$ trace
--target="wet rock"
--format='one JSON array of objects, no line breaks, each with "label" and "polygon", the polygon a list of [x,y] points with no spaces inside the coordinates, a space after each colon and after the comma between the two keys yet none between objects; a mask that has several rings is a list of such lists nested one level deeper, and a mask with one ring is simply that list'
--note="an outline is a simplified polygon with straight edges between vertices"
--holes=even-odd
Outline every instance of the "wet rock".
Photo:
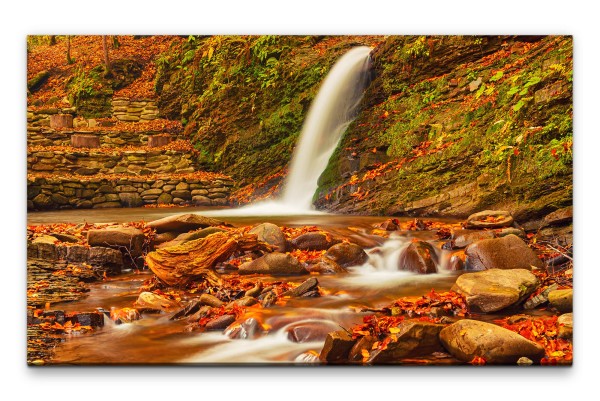
[{"label": "wet rock", "polygon": [[464,248],[469,245],[475,242],[485,239],[491,239],[496,237],[493,231],[477,230],[456,230],[452,232],[453,248]]},{"label": "wet rock", "polygon": [[259,258],[249,262],[247,262],[239,266],[239,274],[259,274],[282,275],[291,275],[308,274],[308,271],[300,264],[296,258],[290,255],[276,252],[266,254]]},{"label": "wet rock", "polygon": [[313,273],[324,274],[333,274],[348,273],[345,269],[329,258],[321,257],[316,263],[308,264],[306,268],[309,272]]},{"label": "wet rock", "polygon": [[288,243],[283,233],[280,228],[276,225],[271,223],[262,223],[251,229],[248,233],[257,235],[259,241],[265,242],[276,247],[276,251],[281,252],[285,252],[288,247]]},{"label": "wet rock", "polygon": [[172,310],[178,307],[178,304],[174,301],[163,296],[149,292],[141,292],[138,298],[135,302],[135,307],[154,309],[161,310],[165,311]]},{"label": "wet rock", "polygon": [[319,355],[319,359],[324,362],[333,363],[344,363],[348,358],[349,353],[355,343],[350,334],[344,330],[339,330],[329,333],[326,338],[324,345]]},{"label": "wet rock", "polygon": [[315,277],[311,277],[303,282],[297,287],[282,294],[282,296],[300,297],[305,294],[318,288],[318,281]]},{"label": "wet rock", "polygon": [[467,270],[478,271],[489,269],[524,269],[531,270],[533,267],[538,268],[542,268],[543,264],[533,251],[529,248],[525,242],[515,235],[510,235],[501,238],[482,240],[474,243],[470,245],[465,249]]},{"label": "wet rock", "polygon": [[232,339],[255,339],[259,337],[263,334],[263,328],[259,321],[255,318],[249,318],[240,324],[234,324],[227,327],[224,333],[227,336]]},{"label": "wet rock", "polygon": [[572,312],[573,308],[573,289],[563,289],[559,290],[555,290],[548,293],[548,298],[550,305],[559,311],[565,313]]},{"label": "wet rock", "polygon": [[524,239],[526,236],[525,232],[521,229],[513,227],[509,227],[500,229],[494,231],[497,237],[503,237],[512,234]]},{"label": "wet rock", "polygon": [[142,231],[133,227],[125,227],[120,226],[116,227],[110,227],[106,229],[92,229],[88,231],[87,238],[88,244],[92,246],[100,246],[118,249],[126,249],[129,254],[134,257],[140,256],[142,253],[142,248],[145,236]]},{"label": "wet rock", "polygon": [[444,349],[438,337],[440,332],[444,327],[444,325],[427,322],[415,321],[407,321],[402,323],[397,327],[401,330],[396,334],[397,341],[390,342],[386,350],[381,350],[373,351],[366,362],[376,364],[381,363],[394,363],[403,358],[410,357],[428,355],[434,352],[443,352]]},{"label": "wet rock", "polygon": [[528,300],[523,304],[523,308],[527,310],[532,309],[547,302],[548,302],[548,294],[552,291],[556,290],[559,286],[555,283],[548,287],[544,291]]},{"label": "wet rock", "polygon": [[47,235],[43,235],[34,239],[29,246],[31,254],[41,259],[53,260],[57,259],[57,251],[55,243],[58,241],[55,237]]},{"label": "wet rock", "polygon": [[538,362],[544,355],[544,349],[539,345],[509,330],[493,324],[467,319],[463,319],[441,330],[439,337],[444,347],[455,357],[467,363],[477,357],[483,357],[488,364],[514,364],[522,357],[526,357]]},{"label": "wet rock", "polygon": [[361,265],[368,260],[368,256],[360,246],[350,243],[339,243],[329,248],[323,256],[332,260],[342,267],[355,266]]},{"label": "wet rock", "polygon": [[82,326],[101,327],[104,325],[104,314],[99,312],[84,312],[80,313],[77,313],[68,319],[74,324],[78,323]]},{"label": "wet rock", "polygon": [[204,238],[212,234],[219,232],[224,232],[227,230],[216,227],[208,227],[203,229],[198,230],[187,233],[182,233],[172,240],[162,243],[158,248],[174,246],[183,244],[187,242],[201,238]]},{"label": "wet rock", "polygon": [[372,349],[373,344],[377,341],[377,338],[373,336],[364,336],[359,338],[354,345],[350,351],[347,359],[351,362],[363,362],[363,349],[370,353]]},{"label": "wet rock", "polygon": [[424,274],[437,273],[436,260],[437,259],[434,248],[428,243],[421,241],[416,242],[413,242],[401,252],[398,261],[398,270],[410,271],[415,273]]},{"label": "wet rock", "polygon": [[220,307],[224,305],[225,304],[221,300],[216,297],[209,294],[202,294],[199,299],[199,302],[203,305],[207,305],[213,307]]},{"label": "wet rock", "polygon": [[263,308],[267,308],[273,305],[277,300],[277,295],[272,291],[270,291],[265,294],[261,300],[261,305]]},{"label": "wet rock", "polygon": [[293,361],[297,364],[318,364],[319,362],[319,357],[317,352],[311,350],[311,351],[304,352],[297,356]]},{"label": "wet rock", "polygon": [[170,231],[181,232],[186,232],[211,226],[216,226],[224,224],[222,221],[215,219],[202,216],[195,214],[185,214],[181,215],[176,215],[170,216],[148,223],[149,227],[156,229],[157,233]]},{"label": "wet rock", "polygon": [[467,273],[459,276],[452,288],[465,296],[468,308],[472,311],[485,313],[498,311],[513,305],[518,304],[539,287],[539,282],[535,275],[524,269],[514,269],[508,270],[493,269],[474,273]]},{"label": "wet rock", "polygon": [[558,226],[572,223],[573,217],[573,207],[572,206],[560,209],[559,209],[549,214],[544,217],[543,222],[545,226]]},{"label": "wet rock", "polygon": [[155,235],[154,240],[154,244],[161,244],[173,240],[180,234],[176,232],[163,232],[165,233],[160,233]]},{"label": "wet rock", "polygon": [[291,244],[295,249],[306,250],[326,250],[335,244],[341,242],[338,240],[333,238],[330,234],[323,232],[308,232],[296,237],[291,240]]},{"label": "wet rock", "polygon": [[465,268],[463,260],[458,256],[456,255],[452,255],[449,261],[448,268],[451,271],[461,271]]},{"label": "wet rock", "polygon": [[512,216],[509,211],[498,211],[486,210],[481,212],[475,213],[469,216],[466,223],[465,228],[473,228],[477,229],[482,228],[495,228],[508,227],[512,225],[514,221]]},{"label": "wet rock", "polygon": [[526,357],[522,357],[517,360],[517,365],[522,366],[529,366],[533,364],[533,361],[530,359]]},{"label": "wet rock", "polygon": [[92,265],[106,266],[111,268],[113,270],[119,272],[123,264],[123,257],[122,253],[118,250],[109,248],[101,247],[91,247],[88,251],[88,262]]},{"label": "wet rock", "polygon": [[558,325],[558,337],[565,339],[572,339],[573,333],[573,317],[572,313],[566,313],[558,317],[557,321]]},{"label": "wet rock", "polygon": [[261,294],[263,287],[262,282],[258,281],[253,288],[250,289],[245,292],[244,296],[247,297],[252,297],[256,298],[257,297]]},{"label": "wet rock", "polygon": [[392,218],[393,219],[388,219],[383,222],[374,226],[376,228],[388,231],[395,231],[400,229],[400,224],[398,219]]},{"label": "wet rock", "polygon": [[258,303],[258,299],[251,297],[246,297],[246,296],[232,302],[227,306],[228,308],[234,305],[240,306],[241,307],[245,307],[254,305]]},{"label": "wet rock", "polygon": [[200,300],[194,300],[190,302],[186,305],[186,306],[178,311],[172,316],[168,319],[171,320],[176,320],[192,315],[198,311],[203,304]]},{"label": "wet rock", "polygon": [[134,322],[132,321],[140,320],[142,317],[138,310],[133,308],[125,308],[119,309],[112,307],[110,313],[110,317],[116,324],[129,323]]},{"label": "wet rock", "polygon": [[212,331],[223,330],[236,321],[235,315],[227,314],[229,315],[224,315],[211,320],[206,324],[205,329],[208,331]]},{"label": "wet rock", "polygon": [[289,340],[296,343],[315,342],[319,342],[324,341],[329,333],[339,328],[338,325],[330,321],[323,320],[321,321],[305,321],[296,323],[289,326],[286,330],[287,335]]}]

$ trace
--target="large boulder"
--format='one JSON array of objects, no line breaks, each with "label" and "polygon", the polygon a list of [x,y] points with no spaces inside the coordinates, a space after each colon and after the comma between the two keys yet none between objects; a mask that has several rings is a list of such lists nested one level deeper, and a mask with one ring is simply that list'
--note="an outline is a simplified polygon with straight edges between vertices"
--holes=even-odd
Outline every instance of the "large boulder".
[{"label": "large boulder", "polygon": [[350,243],[339,243],[329,248],[323,256],[332,260],[342,267],[354,266],[361,265],[368,260],[368,256],[360,246]]},{"label": "large boulder", "polygon": [[315,231],[302,234],[296,237],[291,240],[291,244],[295,249],[306,250],[326,250],[335,244],[341,242],[334,238],[329,234],[324,232],[319,232]]},{"label": "large boulder", "polygon": [[340,363],[346,361],[351,350],[356,342],[348,332],[344,330],[339,330],[329,333],[326,338],[324,345],[320,353],[319,358],[321,361],[331,363]]},{"label": "large boulder", "polygon": [[154,228],[158,233],[170,231],[181,232],[186,232],[211,226],[215,226],[225,224],[222,221],[215,219],[195,214],[183,214],[177,215],[170,216],[147,223],[149,227]]},{"label": "large boulder", "polygon": [[428,355],[434,352],[443,352],[444,350],[439,340],[439,334],[445,325],[421,321],[406,321],[398,325],[399,332],[393,335],[398,340],[390,342],[385,350],[377,350],[372,352],[368,358],[367,363],[394,363],[403,358],[418,356]]},{"label": "large boulder", "polygon": [[401,252],[398,261],[398,269],[421,274],[437,273],[436,263],[437,257],[434,248],[428,243],[421,241],[413,242]]},{"label": "large boulder", "polygon": [[465,296],[468,308],[473,311],[486,313],[498,311],[508,307],[519,303],[538,288],[539,282],[537,278],[530,271],[523,269],[514,269],[508,270],[493,269],[474,273],[467,273],[460,276],[456,281],[452,289],[460,293]]},{"label": "large boulder", "polygon": [[489,364],[514,364],[522,357],[526,357],[534,361],[539,361],[544,355],[544,349],[536,343],[529,340],[514,332],[496,325],[484,322],[467,319],[463,319],[441,330],[439,337],[444,347],[455,357],[466,362],[470,362],[476,357],[481,357]]},{"label": "large boulder", "polygon": [[549,302],[551,306],[564,313],[573,312],[573,289],[560,289],[549,292],[548,297]]},{"label": "large boulder", "polygon": [[281,229],[277,225],[270,223],[262,223],[252,228],[248,233],[257,235],[259,241],[265,242],[276,247],[276,251],[281,252],[286,252],[288,244],[286,239]]},{"label": "large boulder", "polygon": [[486,210],[481,212],[475,213],[469,216],[466,223],[465,227],[478,229],[483,228],[495,228],[508,227],[512,225],[514,221],[512,216],[509,211],[498,211]]},{"label": "large boulder", "polygon": [[118,249],[125,249],[130,253],[133,258],[141,255],[144,241],[144,235],[142,231],[133,227],[128,227],[118,226],[104,229],[92,229],[88,231],[87,238],[88,244],[92,246],[100,246]]},{"label": "large boulder", "polygon": [[282,275],[291,275],[308,274],[307,270],[302,266],[296,258],[290,255],[277,252],[273,252],[264,255],[259,258],[249,262],[247,262],[239,266],[239,274],[259,274]]},{"label": "large boulder", "polygon": [[467,270],[478,271],[489,269],[524,269],[531,270],[532,267],[539,268],[543,268],[543,263],[536,255],[534,251],[529,248],[525,242],[518,237],[512,234],[501,238],[489,239],[478,241],[470,245],[465,249]]}]

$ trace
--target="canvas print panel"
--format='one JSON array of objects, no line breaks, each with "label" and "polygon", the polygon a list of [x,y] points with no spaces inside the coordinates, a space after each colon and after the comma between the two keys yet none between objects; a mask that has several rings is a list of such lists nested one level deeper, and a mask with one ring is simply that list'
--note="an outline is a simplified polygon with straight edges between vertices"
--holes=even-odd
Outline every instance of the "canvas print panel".
[{"label": "canvas print panel", "polygon": [[93,364],[532,365],[571,365],[573,352],[572,173],[572,38],[568,36],[129,36],[45,35],[27,37],[27,362],[31,365]]}]

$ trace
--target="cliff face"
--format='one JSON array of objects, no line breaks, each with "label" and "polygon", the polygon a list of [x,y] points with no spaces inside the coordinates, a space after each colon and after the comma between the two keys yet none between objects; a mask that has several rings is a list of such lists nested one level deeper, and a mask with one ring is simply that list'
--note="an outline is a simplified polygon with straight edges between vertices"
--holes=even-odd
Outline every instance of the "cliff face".
[{"label": "cliff face", "polygon": [[335,61],[352,46],[373,45],[374,79],[363,100],[362,111],[349,128],[320,179],[315,201],[318,208],[336,212],[366,214],[463,215],[486,208],[508,208],[522,218],[533,218],[572,203],[572,37],[461,36],[317,37],[276,36],[242,37],[225,36],[191,39],[159,59],[156,88],[161,111],[169,118],[182,118],[188,133],[199,152],[203,168],[226,173],[235,178],[242,188],[237,198],[240,203],[276,192],[284,175],[305,116],[322,80]]},{"label": "cliff face", "polygon": [[363,214],[462,215],[487,208],[507,208],[523,219],[534,218],[572,203],[572,37],[429,37],[388,37],[373,50],[376,77],[364,97],[362,112],[348,129],[320,180],[316,200],[317,208],[338,212]]}]

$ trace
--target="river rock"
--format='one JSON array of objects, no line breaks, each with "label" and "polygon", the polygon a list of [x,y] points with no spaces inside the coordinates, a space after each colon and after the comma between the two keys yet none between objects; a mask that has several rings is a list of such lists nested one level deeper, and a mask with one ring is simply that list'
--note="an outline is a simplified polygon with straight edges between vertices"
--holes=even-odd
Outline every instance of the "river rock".
[{"label": "river rock", "polygon": [[330,234],[323,232],[309,232],[300,235],[292,239],[291,242],[293,248],[303,250],[326,250],[336,243],[341,242],[338,240],[333,238]]},{"label": "river rock", "polygon": [[523,269],[512,269],[508,270],[496,269],[492,269],[475,273],[467,273],[459,276],[452,288],[465,296],[468,307],[472,311],[485,313],[498,311],[521,302],[539,287],[539,281],[530,271]]},{"label": "river rock", "polygon": [[558,226],[567,224],[572,223],[573,217],[573,207],[571,206],[565,208],[559,209],[549,214],[544,217],[543,222],[545,226]]},{"label": "river rock", "polygon": [[477,230],[454,230],[452,234],[453,248],[463,248],[471,244],[480,240],[487,239],[491,239],[496,237],[493,231]]},{"label": "river rock", "polygon": [[235,300],[229,303],[226,307],[228,309],[233,306],[246,307],[254,305],[258,303],[258,301],[256,298],[248,296],[243,297]]},{"label": "river rock", "polygon": [[62,233],[52,233],[51,235],[57,239],[62,242],[73,243],[78,243],[80,239],[77,237],[73,235]]},{"label": "river rock", "polygon": [[190,302],[184,307],[178,311],[169,318],[169,320],[177,320],[194,314],[199,311],[199,310],[203,305],[201,301],[199,300],[194,300]]},{"label": "river rock", "polygon": [[263,328],[261,324],[257,319],[252,317],[247,319],[243,322],[239,324],[235,323],[227,327],[224,333],[227,336],[232,339],[255,339],[259,337],[263,334]]},{"label": "river rock", "polygon": [[300,297],[313,290],[318,289],[318,281],[315,277],[311,277],[303,282],[297,287],[283,293],[282,296]]},{"label": "river rock", "polygon": [[464,263],[462,259],[457,255],[453,255],[450,259],[448,265],[448,270],[453,271],[460,271],[464,270]]},{"label": "river rock", "polygon": [[220,307],[224,305],[225,304],[221,300],[214,296],[209,294],[202,294],[199,300],[202,305],[207,305],[213,307]]},{"label": "river rock", "polygon": [[114,249],[103,247],[91,247],[88,251],[88,262],[92,265],[106,266],[111,268],[111,270],[119,271],[123,264],[123,256],[121,251]]},{"label": "river rock", "polygon": [[184,214],[180,215],[176,215],[170,216],[147,223],[149,227],[156,229],[157,233],[170,231],[181,232],[186,232],[211,226],[216,226],[224,224],[222,221],[215,219],[202,216],[195,214]]},{"label": "river rock", "polygon": [[89,249],[88,247],[81,245],[74,245],[72,246],[68,246],[66,250],[66,258],[67,262],[74,263],[80,263],[88,261]]},{"label": "river rock", "polygon": [[173,196],[171,194],[163,192],[158,197],[156,201],[157,204],[171,204],[173,200]]},{"label": "river rock", "polygon": [[176,232],[162,232],[164,233],[159,233],[155,235],[153,241],[156,245],[171,241],[175,239],[180,234]]},{"label": "river rock", "polygon": [[213,319],[208,322],[204,328],[208,331],[212,331],[223,330],[235,322],[235,315],[228,314]]},{"label": "river rock", "polygon": [[323,256],[332,260],[342,267],[355,266],[361,265],[368,260],[368,256],[360,246],[350,243],[340,243],[334,245],[328,249]]},{"label": "river rock", "polygon": [[74,324],[78,323],[82,326],[100,327],[104,327],[104,314],[100,312],[82,312],[78,313],[75,313],[69,320]]},{"label": "river rock", "polygon": [[336,274],[347,273],[346,269],[345,269],[339,265],[334,261],[330,259],[325,257],[321,257],[316,263],[312,263],[307,265],[306,269],[311,273],[326,274]]},{"label": "river rock", "polygon": [[401,252],[398,261],[398,270],[410,271],[415,273],[424,274],[437,273],[436,262],[437,257],[433,247],[428,243],[421,241],[413,242]]},{"label": "river rock", "polygon": [[548,297],[549,302],[551,306],[564,313],[572,312],[573,308],[573,289],[560,289],[549,292]]},{"label": "river rock", "polygon": [[275,246],[278,252],[284,252],[287,250],[288,244],[286,239],[281,229],[277,225],[270,223],[262,223],[251,229],[248,233],[257,235],[259,241],[262,241]]},{"label": "river rock", "polygon": [[282,275],[289,275],[308,274],[308,271],[300,264],[296,258],[290,255],[277,252],[273,252],[264,255],[259,258],[249,262],[247,262],[239,266],[239,274],[259,274]]},{"label": "river rock", "polygon": [[37,257],[41,259],[53,260],[57,259],[57,255],[56,242],[58,242],[57,238],[47,235],[42,235],[42,236],[35,238],[29,246],[28,254],[35,255],[34,257]]},{"label": "river rock", "polygon": [[476,357],[482,357],[489,364],[514,364],[522,357],[526,357],[538,362],[544,355],[544,348],[514,332],[496,325],[484,322],[467,319],[463,319],[441,330],[439,337],[444,347],[454,356],[462,361],[469,362]]},{"label": "river rock", "polygon": [[102,246],[119,249],[125,249],[130,253],[133,258],[141,255],[145,236],[142,231],[133,227],[128,227],[118,226],[104,229],[92,229],[88,231],[87,238],[88,244],[92,246]]},{"label": "river rock", "polygon": [[508,227],[512,225],[514,221],[512,216],[509,211],[498,211],[486,210],[481,212],[475,213],[469,216],[466,223],[465,228],[473,228],[477,229],[482,228],[495,228]]},{"label": "river rock", "polygon": [[443,352],[444,349],[438,338],[440,332],[444,327],[444,325],[421,321],[406,321],[397,326],[400,330],[395,336],[398,340],[390,342],[385,350],[377,350],[372,352],[366,363],[376,364],[381,363],[394,363],[403,358],[418,356],[428,355],[434,352]]},{"label": "river rock", "polygon": [[324,341],[329,333],[339,328],[339,326],[331,321],[321,320],[313,320],[309,321],[303,321],[292,324],[285,329],[289,340],[296,343],[315,342],[320,342]]},{"label": "river rock", "polygon": [[374,227],[380,229],[388,231],[395,231],[400,229],[400,224],[398,219],[393,218],[389,219],[388,219],[381,223],[374,225]]},{"label": "river rock", "polygon": [[356,342],[346,330],[339,330],[329,333],[326,338],[324,345],[319,355],[319,359],[324,362],[335,363],[345,362],[347,359],[350,351]]},{"label": "river rock", "polygon": [[558,327],[558,338],[571,339],[573,335],[573,317],[572,313],[566,313],[558,317],[557,321]]},{"label": "river rock", "polygon": [[168,310],[172,310],[178,307],[177,302],[160,295],[149,292],[141,292],[138,298],[135,302],[135,306],[141,308],[153,309],[166,311]]},{"label": "river rock", "polygon": [[353,362],[363,362],[363,349],[370,353],[372,349],[373,343],[377,342],[377,338],[373,336],[368,335],[359,338],[354,345],[350,351],[348,357],[348,361]]},{"label": "river rock", "polygon": [[525,242],[518,237],[512,234],[505,237],[478,241],[470,245],[465,249],[467,270],[476,271],[491,269],[525,269],[530,270],[534,267],[539,269],[543,267],[543,263],[536,255],[534,251],[529,248]]}]

